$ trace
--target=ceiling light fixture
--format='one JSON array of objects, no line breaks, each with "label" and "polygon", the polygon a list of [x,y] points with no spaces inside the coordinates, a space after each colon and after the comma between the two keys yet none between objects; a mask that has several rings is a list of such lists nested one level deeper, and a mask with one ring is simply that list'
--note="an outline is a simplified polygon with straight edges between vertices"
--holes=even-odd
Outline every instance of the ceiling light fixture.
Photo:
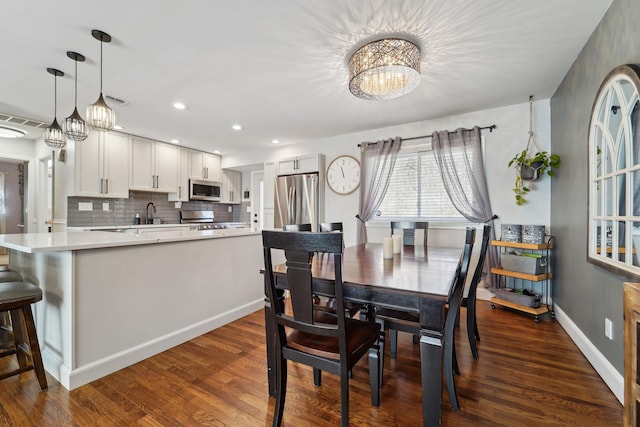
[{"label": "ceiling light fixture", "polygon": [[281,142],[277,139],[273,139],[271,142],[274,144],[278,144]]},{"label": "ceiling light fixture", "polygon": [[350,92],[357,97],[369,100],[388,99],[397,98],[415,89],[420,81],[420,50],[415,44],[406,40],[394,38],[375,41],[367,44],[355,51],[349,60],[350,81],[349,86]]},{"label": "ceiling light fixture", "polygon": [[176,139],[172,139],[170,142],[174,144],[180,144],[180,140]]},{"label": "ceiling light fixture", "polygon": [[186,109],[186,105],[180,102],[175,102],[173,105],[174,108],[177,109],[182,110]]},{"label": "ceiling light fixture", "polygon": [[113,130],[124,130],[124,127],[120,125],[114,125]]},{"label": "ceiling light fixture", "polygon": [[237,131],[242,130],[242,126],[238,124],[234,124],[232,127],[232,129]]},{"label": "ceiling light fixture", "polygon": [[96,130],[101,131],[108,131],[112,130],[115,124],[115,113],[106,103],[103,96],[102,84],[103,80],[102,76],[103,68],[103,43],[107,43],[111,42],[111,36],[103,31],[93,29],[92,32],[92,36],[96,39],[100,41],[100,94],[98,100],[93,104],[88,106],[86,114],[88,123]]},{"label": "ceiling light fixture", "polygon": [[18,138],[26,136],[26,132],[22,131],[22,130],[6,126],[0,125],[0,137],[5,138]]},{"label": "ceiling light fixture", "polygon": [[76,52],[68,51],[67,56],[74,61],[75,67],[75,73],[74,110],[72,114],[64,120],[63,125],[65,135],[72,140],[77,141],[83,141],[88,137],[89,129],[87,124],[80,115],[77,109],[77,66],[78,62],[85,62],[85,56]]},{"label": "ceiling light fixture", "polygon": [[57,121],[57,76],[64,76],[63,72],[54,68],[47,68],[47,72],[54,76],[54,118],[52,123],[44,130],[43,134],[44,142],[49,146],[53,148],[63,148],[66,144],[66,137]]}]

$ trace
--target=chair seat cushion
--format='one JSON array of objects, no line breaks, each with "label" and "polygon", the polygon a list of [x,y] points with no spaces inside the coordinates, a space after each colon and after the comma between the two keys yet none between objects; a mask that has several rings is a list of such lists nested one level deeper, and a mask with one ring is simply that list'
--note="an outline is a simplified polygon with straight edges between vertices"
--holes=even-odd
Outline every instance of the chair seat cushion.
[{"label": "chair seat cushion", "polygon": [[0,283],[0,309],[2,304],[14,303],[23,301],[26,303],[36,302],[42,300],[42,290],[37,286],[31,283],[25,282],[19,282],[6,282]]},{"label": "chair seat cushion", "polygon": [[[287,345],[291,348],[318,356],[330,359],[339,360],[339,346],[337,337],[330,337],[311,334],[292,329],[287,335]],[[364,351],[373,345],[379,337],[380,325],[374,322],[363,321],[349,318],[345,318],[347,334],[347,353],[352,354]],[[337,319],[332,316],[325,316],[326,320]]]},{"label": "chair seat cushion", "polygon": [[22,282],[23,280],[22,276],[18,273],[13,271],[6,270],[8,271],[0,271],[0,282]]}]

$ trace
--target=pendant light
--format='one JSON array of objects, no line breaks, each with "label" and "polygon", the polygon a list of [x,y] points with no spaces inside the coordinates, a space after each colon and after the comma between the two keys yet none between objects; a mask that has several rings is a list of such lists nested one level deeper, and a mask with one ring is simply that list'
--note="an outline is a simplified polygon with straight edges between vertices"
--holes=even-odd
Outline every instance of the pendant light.
[{"label": "pendant light", "polygon": [[107,43],[111,42],[111,36],[103,31],[94,29],[91,36],[100,41],[100,94],[98,99],[94,104],[87,106],[87,120],[91,127],[99,131],[108,131],[112,130],[115,124],[115,113],[105,102],[102,91],[102,55],[103,43]]},{"label": "pendant light", "polygon": [[52,124],[44,130],[43,134],[44,142],[49,146],[55,148],[63,148],[66,144],[66,137],[57,121],[57,76],[64,76],[63,72],[54,68],[47,68],[47,72],[54,76],[54,118]]},{"label": "pendant light", "polygon": [[85,56],[76,52],[68,51],[67,56],[75,62],[75,92],[74,110],[72,114],[64,120],[63,125],[65,135],[72,140],[77,141],[83,141],[88,137],[89,131],[87,123],[81,117],[77,109],[77,66],[78,62],[85,62]]}]

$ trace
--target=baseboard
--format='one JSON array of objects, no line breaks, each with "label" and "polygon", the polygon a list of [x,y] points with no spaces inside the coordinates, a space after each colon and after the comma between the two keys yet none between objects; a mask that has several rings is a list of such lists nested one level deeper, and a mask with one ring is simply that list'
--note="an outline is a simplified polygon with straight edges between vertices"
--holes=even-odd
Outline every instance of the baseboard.
[{"label": "baseboard", "polygon": [[181,344],[254,312],[264,307],[264,299],[262,298],[237,308],[215,316],[140,345],[112,355],[88,365],[83,366],[76,369],[70,370],[56,358],[43,351],[43,360],[46,370],[60,382],[66,389],[71,390],[143,360],[175,346]]},{"label": "baseboard", "polygon": [[570,318],[566,314],[557,304],[554,307],[555,316],[559,323],[578,347],[622,405],[624,403],[624,378],[591,342]]}]

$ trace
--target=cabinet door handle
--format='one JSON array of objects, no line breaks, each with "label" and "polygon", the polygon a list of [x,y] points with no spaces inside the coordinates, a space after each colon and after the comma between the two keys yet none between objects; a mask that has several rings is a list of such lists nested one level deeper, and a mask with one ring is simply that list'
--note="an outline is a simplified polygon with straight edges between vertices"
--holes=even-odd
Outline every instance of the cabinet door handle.
[{"label": "cabinet door handle", "polygon": [[158,189],[159,187],[159,177],[160,176],[156,175],[156,187],[154,188]]},{"label": "cabinet door handle", "polygon": [[105,194],[108,194],[109,192],[109,188],[108,184],[109,182],[108,178],[106,179],[105,180],[105,188],[106,186]]},{"label": "cabinet door handle", "polygon": [[104,193],[104,180],[102,177],[100,180],[100,188],[99,193],[102,194]]},{"label": "cabinet door handle", "polygon": [[178,197],[179,199],[182,198],[181,193],[181,186],[178,186]]}]

